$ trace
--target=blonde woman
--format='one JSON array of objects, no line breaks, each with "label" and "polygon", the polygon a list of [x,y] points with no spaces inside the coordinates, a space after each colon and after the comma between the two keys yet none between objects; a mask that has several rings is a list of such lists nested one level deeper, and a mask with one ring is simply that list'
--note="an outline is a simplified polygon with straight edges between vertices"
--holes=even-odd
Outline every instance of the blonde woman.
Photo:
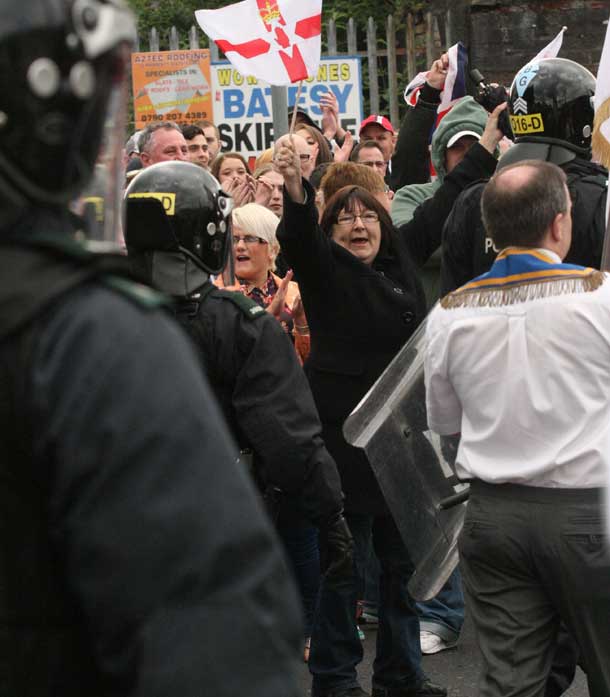
[{"label": "blonde woman", "polygon": [[[273,314],[283,326],[286,332],[292,334],[299,359],[303,362],[309,354],[309,330],[300,297],[298,285],[292,281],[292,274],[290,270],[283,279],[276,275],[276,261],[280,248],[276,235],[276,230],[279,221],[277,216],[264,206],[254,203],[249,203],[234,210],[232,214],[233,232],[233,253],[235,272],[239,290]],[[216,283],[221,284],[223,279],[219,278]]]}]

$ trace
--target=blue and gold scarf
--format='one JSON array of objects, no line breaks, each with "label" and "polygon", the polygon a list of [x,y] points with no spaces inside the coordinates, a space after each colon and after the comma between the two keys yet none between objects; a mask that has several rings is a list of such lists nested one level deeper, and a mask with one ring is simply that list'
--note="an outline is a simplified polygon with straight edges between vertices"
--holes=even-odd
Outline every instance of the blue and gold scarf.
[{"label": "blue and gold scarf", "polygon": [[571,264],[556,263],[553,258],[542,250],[516,247],[509,247],[500,252],[489,272],[484,274],[441,299],[441,306],[446,309],[461,307],[496,307],[514,304],[536,299],[574,293],[591,292],[599,288],[605,280],[605,274],[592,268],[587,268]]}]

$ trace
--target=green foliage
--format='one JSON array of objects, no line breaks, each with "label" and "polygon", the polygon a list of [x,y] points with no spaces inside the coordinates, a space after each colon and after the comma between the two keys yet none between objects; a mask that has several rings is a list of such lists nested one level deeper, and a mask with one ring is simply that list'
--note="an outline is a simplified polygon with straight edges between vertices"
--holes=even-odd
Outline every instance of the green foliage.
[{"label": "green foliage", "polygon": [[379,26],[384,26],[388,15],[393,15],[399,28],[406,22],[407,12],[419,12],[427,3],[423,0],[383,0],[374,4],[368,0],[331,0],[323,3],[323,12],[325,20],[333,18],[337,24],[338,28],[346,28],[348,19],[353,16],[358,28],[364,31],[369,17],[373,18]]},{"label": "green foliage", "polygon": [[[181,39],[186,36],[188,31],[195,23],[194,12],[198,9],[213,9],[231,4],[231,0],[128,0],[138,19],[138,28],[141,39],[147,45],[150,29],[154,27],[159,31],[163,41],[172,26],[177,28]],[[364,36],[367,20],[371,15],[381,28],[385,25],[386,17],[393,13],[399,29],[405,24],[407,12],[418,12],[427,5],[426,0],[383,0],[374,4],[367,0],[324,0],[323,5],[323,20],[326,22],[333,17],[339,30],[346,30],[349,17],[355,18],[360,35]]]},{"label": "green foliage", "polygon": [[161,49],[167,49],[167,38],[172,25],[177,28],[181,41],[185,41],[190,27],[196,24],[194,14],[195,10],[204,8],[211,9],[229,4],[220,0],[205,0],[205,5],[202,0],[128,0],[138,19],[138,31],[143,44],[147,45],[151,28],[156,28],[161,37]]}]

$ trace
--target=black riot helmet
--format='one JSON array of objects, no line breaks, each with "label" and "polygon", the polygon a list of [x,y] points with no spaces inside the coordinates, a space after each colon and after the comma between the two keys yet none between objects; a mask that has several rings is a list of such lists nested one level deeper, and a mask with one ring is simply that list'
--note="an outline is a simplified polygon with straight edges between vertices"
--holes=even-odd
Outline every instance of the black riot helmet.
[{"label": "black riot helmet", "polygon": [[224,268],[231,245],[230,218],[233,199],[222,191],[219,183],[211,174],[195,164],[177,161],[169,161],[156,164],[142,170],[132,181],[125,193],[126,222],[125,239],[130,255],[149,252],[179,253],[209,274],[217,274]]},{"label": "black riot helmet", "polygon": [[70,202],[89,180],[102,146],[110,112],[116,105],[118,91],[124,92],[124,80],[130,48],[135,39],[135,20],[122,0],[3,0],[0,4],[0,72],[3,76],[0,94],[0,216],[6,221],[11,213],[34,205],[63,206]]},{"label": "black riot helmet", "polygon": [[593,100],[596,84],[594,76],[584,67],[573,61],[560,58],[549,58],[531,62],[519,71],[511,86],[509,102],[510,120],[516,143],[501,160],[503,165],[528,158],[548,160],[560,165],[578,156],[587,159],[591,158],[591,142],[594,114]]}]

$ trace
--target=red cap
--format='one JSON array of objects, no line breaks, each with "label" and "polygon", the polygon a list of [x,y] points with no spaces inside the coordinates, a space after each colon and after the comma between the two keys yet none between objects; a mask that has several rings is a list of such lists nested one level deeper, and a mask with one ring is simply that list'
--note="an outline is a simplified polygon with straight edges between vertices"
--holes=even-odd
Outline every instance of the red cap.
[{"label": "red cap", "polygon": [[380,115],[370,115],[360,124],[359,135],[361,134],[363,129],[371,124],[377,124],[387,131],[393,134],[395,133],[394,129],[389,119],[384,116]]}]

